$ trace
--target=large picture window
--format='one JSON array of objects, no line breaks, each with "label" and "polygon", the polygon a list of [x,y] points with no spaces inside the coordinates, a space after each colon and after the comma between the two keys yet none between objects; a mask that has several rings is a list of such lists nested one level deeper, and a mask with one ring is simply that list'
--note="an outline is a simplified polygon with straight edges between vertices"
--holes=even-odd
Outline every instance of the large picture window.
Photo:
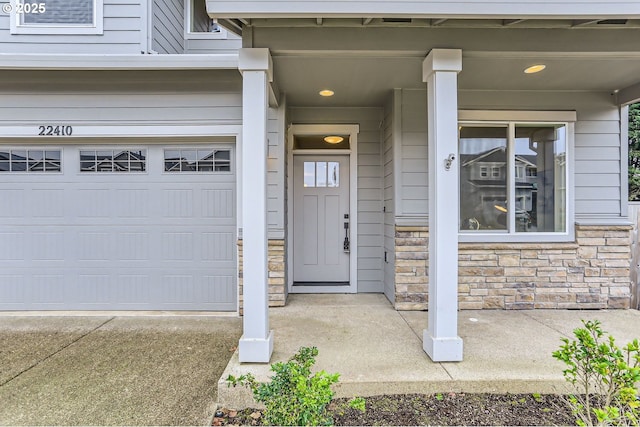
[{"label": "large picture window", "polygon": [[469,234],[511,234],[544,233],[567,233],[568,225],[567,221],[568,203],[567,197],[568,157],[567,123],[521,123],[513,122],[493,123],[461,123],[459,129],[460,178],[460,231]]}]

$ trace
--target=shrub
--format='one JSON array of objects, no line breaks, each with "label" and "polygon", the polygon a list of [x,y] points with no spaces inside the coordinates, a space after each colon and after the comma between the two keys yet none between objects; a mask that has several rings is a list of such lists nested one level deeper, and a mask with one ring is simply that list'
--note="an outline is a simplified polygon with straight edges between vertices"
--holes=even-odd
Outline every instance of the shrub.
[{"label": "shrub", "polygon": [[638,400],[636,385],[640,380],[640,357],[639,344],[637,339],[620,349],[612,336],[605,337],[599,321],[583,321],[584,328],[578,328],[573,331],[576,340],[563,339],[559,350],[553,352],[553,357],[565,363],[568,367],[563,370],[564,378],[579,392],[568,397],[568,402],[579,426],[608,425],[629,425],[638,426],[640,418],[640,400]]},{"label": "shrub", "polygon": [[233,386],[240,385],[249,387],[252,391],[255,400],[266,405],[263,420],[265,424],[287,426],[301,426],[332,425],[333,421],[327,410],[327,406],[331,401],[334,394],[330,386],[338,381],[340,374],[327,374],[324,370],[311,374],[311,368],[315,363],[315,356],[319,355],[316,347],[302,347],[287,363],[279,362],[271,365],[271,369],[275,374],[268,383],[258,383],[252,374],[243,375],[237,378],[232,376],[227,377],[228,384]]}]

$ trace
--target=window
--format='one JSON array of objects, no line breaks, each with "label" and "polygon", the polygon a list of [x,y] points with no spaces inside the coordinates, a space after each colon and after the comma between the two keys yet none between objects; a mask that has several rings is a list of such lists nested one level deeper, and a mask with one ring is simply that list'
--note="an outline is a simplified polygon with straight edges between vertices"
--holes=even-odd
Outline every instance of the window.
[{"label": "window", "polygon": [[489,177],[488,176],[488,167],[484,166],[480,166],[480,177],[485,178]]},{"label": "window", "polygon": [[10,21],[11,21],[11,34],[103,34],[103,0],[11,0],[12,9]]},{"label": "window", "polygon": [[[460,231],[466,234],[499,234],[522,235],[526,233],[568,233],[567,216],[568,204],[567,197],[567,175],[568,138],[566,123],[527,123],[509,122],[488,124],[463,122],[460,126],[459,142],[460,164]],[[479,178],[473,171],[483,170],[485,164],[491,171],[491,180],[484,179],[481,171]],[[507,173],[501,174],[501,169]]]},{"label": "window", "polygon": [[61,150],[37,149],[0,149],[0,172],[61,172]]},{"label": "window", "polygon": [[189,149],[168,149],[164,150],[164,170],[167,172],[231,172],[231,151],[228,149],[219,149],[191,148]]},{"label": "window", "polygon": [[217,21],[211,18],[206,11],[206,0],[186,0],[185,23],[186,37],[195,39],[199,38],[218,39],[223,39],[227,38],[227,32],[225,29],[218,25]]},{"label": "window", "polygon": [[142,149],[100,149],[96,150],[80,150],[80,172],[144,172],[146,169],[146,150]]},{"label": "window", "polygon": [[303,185],[308,188],[313,187],[330,187],[334,188],[339,187],[339,162],[304,162],[304,181]]}]

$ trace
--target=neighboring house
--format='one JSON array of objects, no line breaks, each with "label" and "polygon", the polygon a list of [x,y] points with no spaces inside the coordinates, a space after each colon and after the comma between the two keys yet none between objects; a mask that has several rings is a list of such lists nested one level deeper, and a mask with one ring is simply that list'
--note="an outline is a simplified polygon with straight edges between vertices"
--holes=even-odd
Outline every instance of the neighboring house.
[{"label": "neighboring house", "polygon": [[245,332],[240,342],[240,360],[268,362],[274,341],[268,326],[268,305],[284,305],[289,293],[384,293],[397,310],[429,310],[429,327],[423,346],[433,360],[461,360],[456,313],[459,309],[629,308],[634,291],[629,276],[629,224],[627,216],[627,104],[640,99],[640,5],[635,2],[585,1],[372,1],[126,0],[0,0],[0,291],[1,310],[195,310],[244,312]]}]

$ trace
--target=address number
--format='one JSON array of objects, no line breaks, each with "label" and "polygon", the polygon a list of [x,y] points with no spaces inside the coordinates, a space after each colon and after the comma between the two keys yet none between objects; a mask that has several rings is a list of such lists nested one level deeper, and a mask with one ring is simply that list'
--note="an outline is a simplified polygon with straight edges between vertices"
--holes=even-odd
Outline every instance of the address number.
[{"label": "address number", "polygon": [[38,136],[71,136],[73,132],[72,126],[66,126],[62,125],[54,126],[47,125],[47,126],[42,125],[37,127],[39,131]]}]

